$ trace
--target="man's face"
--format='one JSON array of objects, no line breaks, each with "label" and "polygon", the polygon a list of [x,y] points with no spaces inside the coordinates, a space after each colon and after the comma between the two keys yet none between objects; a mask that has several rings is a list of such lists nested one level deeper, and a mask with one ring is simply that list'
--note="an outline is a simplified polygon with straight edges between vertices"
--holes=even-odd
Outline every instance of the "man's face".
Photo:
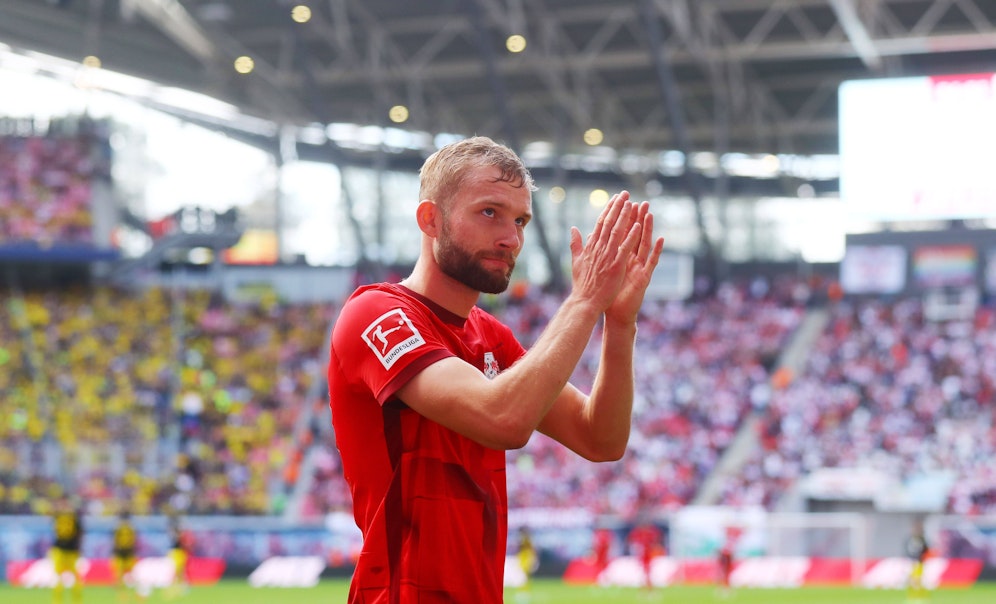
[{"label": "man's face", "polygon": [[527,189],[515,187],[505,182],[491,182],[496,169],[479,171],[479,176],[469,178],[448,209],[443,213],[442,224],[436,247],[436,261],[441,271],[451,278],[479,292],[495,294],[502,292],[508,287],[518,254],[523,244],[523,230],[531,215],[531,196]]},{"label": "man's face", "polygon": [[442,271],[448,276],[475,290],[485,293],[495,294],[503,292],[508,287],[515,262],[515,256],[509,253],[502,256],[508,265],[506,269],[494,266],[487,268],[482,264],[483,251],[474,252],[464,247],[453,233],[450,223],[445,220],[438,242],[437,261]]}]

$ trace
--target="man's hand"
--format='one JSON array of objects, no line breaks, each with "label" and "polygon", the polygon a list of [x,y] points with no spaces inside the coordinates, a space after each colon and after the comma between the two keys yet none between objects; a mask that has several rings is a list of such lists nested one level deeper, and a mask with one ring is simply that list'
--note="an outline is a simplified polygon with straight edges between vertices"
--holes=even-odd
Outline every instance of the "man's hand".
[{"label": "man's hand", "polygon": [[646,291],[663,249],[664,239],[653,240],[653,216],[649,211],[649,202],[643,201],[637,208],[634,222],[641,227],[639,244],[629,256],[625,275],[620,289],[615,299],[605,311],[606,324],[632,325],[636,322]]},{"label": "man's hand", "polygon": [[636,205],[630,202],[628,192],[624,191],[613,196],[600,215],[591,234],[583,244],[580,232],[575,226],[571,230],[571,241],[573,294],[591,303],[600,314],[617,298],[635,256],[639,254],[642,229],[637,220],[639,210]]}]

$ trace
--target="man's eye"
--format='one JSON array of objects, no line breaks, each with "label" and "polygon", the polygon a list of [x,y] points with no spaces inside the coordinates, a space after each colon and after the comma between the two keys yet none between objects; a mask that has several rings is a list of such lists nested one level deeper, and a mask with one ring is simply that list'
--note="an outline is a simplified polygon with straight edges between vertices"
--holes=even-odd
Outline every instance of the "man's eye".
[{"label": "man's eye", "polygon": [[483,214],[484,214],[488,216],[494,216],[495,214],[495,210],[491,208],[487,208],[483,210]]}]

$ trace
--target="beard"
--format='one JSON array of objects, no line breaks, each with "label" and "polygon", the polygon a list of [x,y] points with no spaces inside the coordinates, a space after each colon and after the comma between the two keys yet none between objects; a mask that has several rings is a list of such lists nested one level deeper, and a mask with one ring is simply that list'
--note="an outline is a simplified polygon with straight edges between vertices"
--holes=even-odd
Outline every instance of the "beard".
[{"label": "beard", "polygon": [[[445,275],[479,292],[491,294],[497,294],[506,290],[509,284],[515,261],[514,257],[508,253],[497,253],[491,256],[472,252],[460,246],[454,238],[450,236],[448,225],[444,224],[441,234],[438,240],[438,248],[436,256],[437,264]],[[500,272],[490,271],[482,267],[479,261],[479,257],[490,257],[501,258],[509,263],[508,270]]]}]

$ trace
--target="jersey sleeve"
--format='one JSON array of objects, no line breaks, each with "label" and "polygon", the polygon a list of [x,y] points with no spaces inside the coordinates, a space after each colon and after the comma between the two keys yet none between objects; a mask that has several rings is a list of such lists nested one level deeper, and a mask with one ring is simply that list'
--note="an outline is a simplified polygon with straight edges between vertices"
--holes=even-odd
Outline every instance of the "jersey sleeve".
[{"label": "jersey sleeve", "polygon": [[378,290],[366,290],[346,302],[333,328],[332,337],[331,363],[337,363],[341,373],[352,387],[366,389],[382,404],[388,401],[404,384],[425,367],[440,360],[454,355],[445,344],[444,339],[432,321],[427,310],[402,297]]}]

